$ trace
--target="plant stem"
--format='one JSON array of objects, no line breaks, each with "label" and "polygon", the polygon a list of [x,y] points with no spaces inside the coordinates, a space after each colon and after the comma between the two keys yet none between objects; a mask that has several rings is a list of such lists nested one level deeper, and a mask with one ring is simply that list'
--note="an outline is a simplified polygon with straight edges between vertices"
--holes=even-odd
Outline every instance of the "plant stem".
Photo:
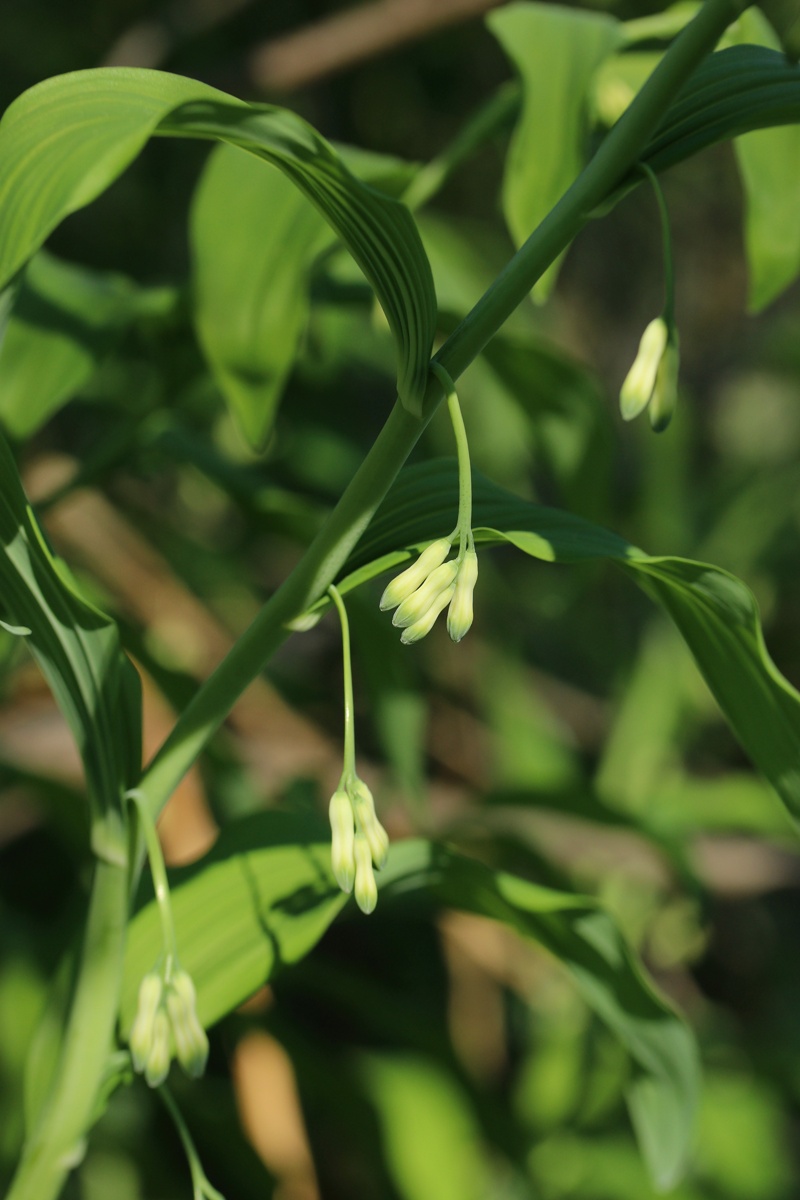
[{"label": "plant stem", "polygon": [[176,935],[171,905],[168,880],[163,854],[154,821],[147,806],[144,796],[136,789],[131,789],[125,796],[136,808],[147,852],[162,929],[162,935],[165,959],[164,968],[164,983],[169,984],[178,960]]},{"label": "plant stem", "polygon": [[453,381],[439,362],[434,360],[431,365],[431,370],[439,380],[444,390],[456,444],[458,466],[459,488],[458,514],[456,531],[459,539],[459,548],[458,557],[459,563],[463,560],[466,550],[474,545],[472,534],[472,478],[468,439],[458,398]]},{"label": "plant stem", "polygon": [[669,215],[663,193],[655,173],[647,164],[641,163],[640,168],[650,184],[655,197],[658,209],[661,229],[664,270],[664,290],[665,298],[663,312],[664,319],[671,332],[675,325],[674,308],[674,266]]},{"label": "plant stem", "polygon": [[[325,525],[295,569],[193,698],[144,774],[139,785],[154,816],[159,812],[176,786],[246,688],[287,635],[286,623],[301,614],[326,591],[347,559],[442,398],[438,380],[432,375],[426,394],[425,417],[418,421],[396,403],[384,427]],[[567,247],[592,214],[635,165],[648,139],[681,86],[714,46],[742,6],[741,0],[708,0],[672,44],[664,57],[582,172],[434,357],[454,380],[467,368],[527,294],[546,268]]]},{"label": "plant stem", "polygon": [[349,623],[345,606],[338,589],[332,583],[327,589],[333,600],[338,612],[341,628],[344,683],[344,744],[342,780],[345,784],[354,780],[356,773],[354,727],[354,704]]},{"label": "plant stem", "polygon": [[49,1100],[26,1147],[6,1200],[55,1200],[67,1174],[81,1159],[86,1131],[91,1128],[98,1089],[109,1060],[119,999],[128,911],[128,868],[98,860],[96,863],[80,965],[68,1023],[64,1031],[61,1055]]}]

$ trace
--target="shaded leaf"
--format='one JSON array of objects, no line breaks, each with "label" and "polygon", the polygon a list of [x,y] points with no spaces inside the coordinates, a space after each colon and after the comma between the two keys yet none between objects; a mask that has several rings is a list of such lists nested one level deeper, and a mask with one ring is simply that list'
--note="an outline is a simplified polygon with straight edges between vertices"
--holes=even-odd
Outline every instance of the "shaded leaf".
[{"label": "shaded leaf", "polygon": [[[661,1186],[668,1186],[682,1169],[697,1102],[698,1070],[694,1041],[686,1026],[650,985],[610,917],[589,898],[541,887],[469,860],[425,841],[408,841],[392,846],[389,862],[378,878],[385,902],[400,904],[420,893],[431,894],[437,902],[499,920],[543,945],[566,965],[582,995],[628,1049],[639,1070],[627,1093],[633,1121],[652,1173]],[[211,852],[196,865],[171,872],[172,897],[181,962],[196,981],[200,1019],[209,1024],[238,1005],[280,967],[308,953],[346,901],[332,879],[329,843],[316,821],[284,813],[264,813],[226,827]],[[161,935],[156,903],[151,899],[132,920],[126,953],[120,1023],[125,1035],[133,1022],[139,981],[160,954]]]},{"label": "shaded leaf", "polygon": [[94,271],[58,260],[41,250],[25,269],[0,353],[0,420],[12,436],[21,440],[34,432],[85,384],[139,311],[139,291],[123,276]]}]

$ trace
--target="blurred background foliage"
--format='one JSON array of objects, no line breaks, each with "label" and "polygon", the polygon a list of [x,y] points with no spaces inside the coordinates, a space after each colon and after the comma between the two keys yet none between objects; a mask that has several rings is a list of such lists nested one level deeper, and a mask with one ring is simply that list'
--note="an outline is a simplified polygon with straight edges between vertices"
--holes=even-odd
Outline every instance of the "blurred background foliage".
[{"label": "blurred background foliage", "polygon": [[[790,1200],[798,1194],[800,864],[795,836],[772,791],[750,769],[674,631],[622,577],[593,565],[549,566],[498,547],[482,554],[475,629],[457,649],[440,630],[408,652],[377,612],[378,583],[352,596],[360,756],[394,839],[418,830],[534,881],[597,893],[698,1033],[707,1074],[696,1151],[679,1200]],[[13,406],[13,345],[7,346],[0,409],[49,535],[88,591],[116,616],[145,682],[145,742],[152,752],[183,703],[290,568],[378,432],[394,396],[392,344],[359,279],[337,253],[311,274],[311,311],[297,325],[275,422],[263,453],[252,451],[222,401],[190,319],[200,293],[190,247],[189,204],[209,152],[206,145],[156,140],[104,196],[60,226],[47,245],[56,259],[88,268],[84,289],[54,268],[27,282],[18,313],[47,331],[51,302],[90,313],[65,406],[39,412],[35,395]],[[652,1195],[621,1100],[630,1063],[545,953],[481,917],[381,908],[368,921],[347,909],[312,954],[213,1030],[210,1071],[202,1083],[176,1089],[211,1179],[230,1199],[541,1197],[545,1200],[643,1200]],[[757,593],[772,655],[790,680],[800,681],[798,502],[800,293],[795,285],[759,316],[748,316],[741,190],[729,144],[672,169],[662,180],[673,227],[684,394],[667,434],[620,423],[615,398],[644,326],[662,303],[660,237],[652,196],[641,189],[579,235],[546,307],[525,306],[459,385],[476,468],[520,495],[577,511],[655,553],[690,555],[738,572]],[[243,97],[289,104],[332,140],[416,163],[438,155],[514,71],[474,5],[452,24],[314,78],[280,76],[294,34],[342,11],[363,5],[305,0],[28,1],[2,13],[0,106],[50,74],[113,62],[152,66],[188,75]],[[0,1177],[9,1174],[21,1141],[20,1083],[37,1019],[64,992],[59,952],[79,919],[87,876],[79,765],[48,693],[18,643],[0,632],[0,1031]],[[170,861],[191,862],[230,818],[271,806],[321,810],[339,773],[341,692],[339,632],[330,618],[285,645],[169,806],[161,830]],[[498,200],[511,123],[501,123],[418,216],[436,279],[443,333],[470,307],[512,250]],[[76,1200],[188,1197],[188,1175],[168,1116],[140,1083],[114,1096],[67,1191]],[[452,455],[451,431],[440,415],[415,456]],[[227,212],[205,210],[225,245]],[[612,9],[625,20],[648,13],[632,2]],[[395,193],[409,175],[396,163]]]}]

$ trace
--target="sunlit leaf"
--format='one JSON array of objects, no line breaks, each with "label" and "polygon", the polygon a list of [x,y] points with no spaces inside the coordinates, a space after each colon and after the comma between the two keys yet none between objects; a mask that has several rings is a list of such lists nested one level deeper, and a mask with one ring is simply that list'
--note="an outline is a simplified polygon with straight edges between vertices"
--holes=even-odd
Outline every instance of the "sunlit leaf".
[{"label": "sunlit leaf", "polygon": [[[745,243],[749,273],[748,304],[751,311],[758,312],[774,300],[800,273],[800,222],[797,217],[800,206],[800,125],[787,125],[777,128],[755,131],[735,140],[734,145],[745,193]],[[751,8],[742,14],[735,27],[739,40],[778,49],[781,43],[757,8]]]},{"label": "sunlit leaf", "polygon": [[250,443],[261,448],[271,428],[274,413],[297,352],[309,311],[308,274],[321,243],[328,237],[328,228],[318,212],[282,172],[231,146],[219,146],[209,159],[194,199],[191,224],[194,291],[194,314],[200,341],[211,370]]},{"label": "sunlit leaf", "polygon": [[[577,176],[585,160],[586,106],[590,84],[597,68],[621,41],[621,26],[610,16],[539,3],[510,3],[488,14],[487,24],[517,68],[523,84],[523,105],[507,158],[503,188],[503,207],[508,227],[517,246],[523,243]],[[537,283],[534,295],[544,300],[555,280],[558,268],[554,263]]]},{"label": "sunlit leaf", "polygon": [[25,640],[38,662],[69,725],[82,756],[93,815],[92,842],[97,853],[124,862],[126,848],[121,802],[122,792],[136,781],[141,765],[139,676],[121,651],[115,623],[81,597],[65,566],[51,554],[24,494],[10,449],[0,434],[0,605],[13,624],[30,630]]},{"label": "sunlit leaf", "polygon": [[[423,893],[440,903],[499,920],[542,945],[566,965],[583,997],[627,1048],[638,1068],[628,1093],[633,1122],[654,1178],[664,1187],[676,1178],[684,1164],[697,1101],[698,1071],[694,1042],[688,1028],[652,988],[609,915],[588,898],[537,886],[426,842],[410,841],[394,845],[380,878],[381,904],[400,904]],[[227,827],[210,853],[195,865],[170,873],[180,960],[197,984],[199,1015],[209,1024],[238,1005],[277,970],[307,954],[346,902],[331,874],[329,842],[316,820],[273,812],[250,817]],[[134,1017],[139,981],[159,957],[161,936],[157,906],[152,900],[139,911],[131,925],[126,954],[121,1011],[121,1031],[126,1034]]]},{"label": "sunlit leaf", "polygon": [[290,112],[266,105],[252,106],[188,78],[140,69],[108,68],[62,75],[35,86],[12,103],[0,123],[0,287],[13,277],[64,217],[90,202],[112,183],[154,134],[217,140],[234,144],[278,166],[317,207],[348,248],[375,290],[395,338],[398,360],[398,391],[406,406],[419,412],[428,376],[428,361],[435,323],[435,299],[429,266],[411,215],[402,205],[356,180],[333,149],[311,126]]}]

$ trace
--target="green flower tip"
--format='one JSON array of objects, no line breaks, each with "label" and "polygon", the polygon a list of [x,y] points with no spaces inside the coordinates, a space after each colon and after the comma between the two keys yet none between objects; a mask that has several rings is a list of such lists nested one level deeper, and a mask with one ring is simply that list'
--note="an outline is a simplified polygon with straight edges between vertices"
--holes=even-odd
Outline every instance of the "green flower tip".
[{"label": "green flower tip", "polygon": [[656,383],[657,373],[669,339],[669,330],[666,322],[662,315],[648,324],[641,338],[636,357],[623,383],[620,394],[620,408],[623,419],[627,421],[633,420],[645,409],[652,399]]},{"label": "green flower tip", "polygon": [[159,972],[149,972],[140,983],[137,1011],[129,1038],[129,1046],[135,1071],[143,1074],[149,1086],[154,1088],[160,1086],[168,1075],[173,1051],[184,1071],[193,1078],[199,1077],[204,1071],[208,1055],[208,1038],[196,1014],[196,992],[188,972],[179,969],[167,985]]},{"label": "green flower tip", "polygon": [[356,776],[338,788],[331,799],[329,809],[332,834],[331,856],[333,872],[339,887],[346,892],[355,891],[356,902],[365,913],[373,912],[377,901],[377,889],[373,872],[373,864],[378,870],[384,866],[388,857],[389,841],[388,835],[376,815],[373,796],[367,785]]},{"label": "green flower tip", "polygon": [[463,563],[458,573],[453,596],[449,606],[447,621],[448,634],[454,642],[459,643],[473,624],[473,594],[478,575],[478,565],[477,554],[473,548],[466,552]]},{"label": "green flower tip", "polygon": [[667,428],[675,411],[678,395],[678,382],[680,361],[679,346],[677,330],[673,329],[670,338],[659,363],[654,390],[648,410],[651,426],[655,432],[661,432]]},{"label": "green flower tip", "polygon": [[354,892],[356,901],[361,911],[368,915],[376,908],[378,894],[374,874],[370,847],[365,836],[359,833],[355,838],[355,885]]},{"label": "green flower tip", "polygon": [[471,627],[473,616],[472,597],[478,574],[477,556],[473,547],[454,560],[444,561],[452,543],[447,539],[439,539],[426,549],[416,562],[388,585],[381,600],[381,609],[396,608],[392,623],[401,629],[401,643],[413,644],[428,634],[442,611],[449,606],[447,626],[451,638],[458,643]]}]

